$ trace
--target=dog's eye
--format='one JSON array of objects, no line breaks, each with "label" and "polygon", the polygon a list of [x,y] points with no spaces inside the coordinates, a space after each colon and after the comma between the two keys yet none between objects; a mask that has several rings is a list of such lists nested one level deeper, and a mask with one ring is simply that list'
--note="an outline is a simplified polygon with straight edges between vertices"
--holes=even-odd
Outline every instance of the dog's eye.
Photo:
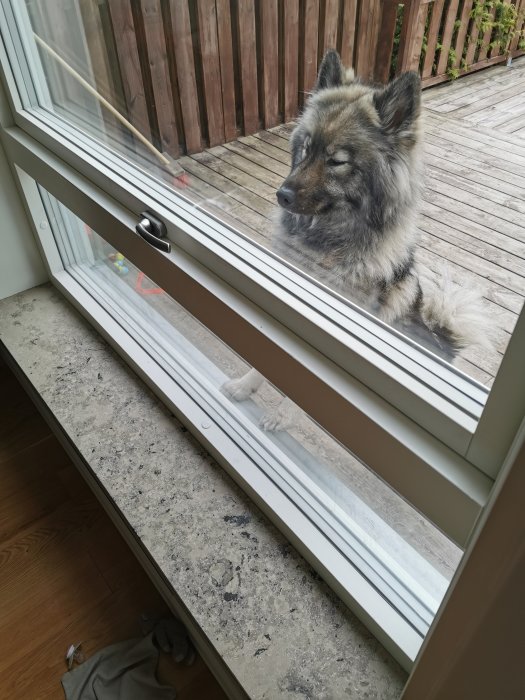
[{"label": "dog's eye", "polygon": [[350,160],[350,155],[346,149],[339,149],[331,154],[327,154],[327,165],[335,167],[340,166],[347,165]]}]

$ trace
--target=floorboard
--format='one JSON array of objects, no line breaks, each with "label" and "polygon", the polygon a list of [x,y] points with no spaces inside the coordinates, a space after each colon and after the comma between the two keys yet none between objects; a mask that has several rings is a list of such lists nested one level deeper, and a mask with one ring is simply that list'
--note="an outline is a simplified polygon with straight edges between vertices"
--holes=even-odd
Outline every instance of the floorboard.
[{"label": "floorboard", "polygon": [[[66,670],[64,657],[69,644],[81,641],[87,656],[112,643],[140,635],[139,618],[143,612],[164,614],[168,611],[162,599],[54,436],[12,374],[0,359],[0,392],[3,398],[0,417],[0,626],[4,633],[0,636],[0,697],[12,700],[64,700],[60,679]],[[225,700],[226,696],[200,658],[193,667],[177,666],[166,655],[159,665],[159,678],[173,685],[180,700]]]}]

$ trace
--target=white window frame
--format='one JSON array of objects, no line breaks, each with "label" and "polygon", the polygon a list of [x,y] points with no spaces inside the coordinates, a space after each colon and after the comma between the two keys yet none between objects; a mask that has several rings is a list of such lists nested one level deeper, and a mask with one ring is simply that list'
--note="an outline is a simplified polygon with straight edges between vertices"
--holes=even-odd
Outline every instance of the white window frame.
[{"label": "white window frame", "polygon": [[[309,519],[271,484],[243,462],[233,441],[223,431],[203,430],[203,410],[169,383],[165,375],[64,268],[49,230],[39,228],[38,198],[33,180],[43,183],[46,189],[134,263],[213,332],[260,371],[421,512],[463,547],[482,509],[525,412],[525,387],[515,380],[525,354],[525,316],[522,312],[490,394],[480,385],[352,305],[199,210],[185,198],[150,178],[128,159],[97,143],[45,108],[28,108],[30,98],[17,90],[30,75],[23,62],[10,66],[5,45],[0,47],[1,76],[9,104],[1,104],[2,142],[12,163],[30,176],[18,175],[52,281],[83,311],[167,402],[306,556],[310,557],[339,594],[347,600],[406,668],[410,666],[421,641],[370,586],[365,590],[334,547],[330,548]],[[153,248],[134,232],[141,211],[154,210],[166,223],[174,252],[169,256]],[[11,3],[0,3],[0,27],[8,45],[7,16]],[[51,105],[44,81],[37,81],[34,91],[42,105]],[[26,52],[36,64],[38,55],[30,41],[25,43]]]}]

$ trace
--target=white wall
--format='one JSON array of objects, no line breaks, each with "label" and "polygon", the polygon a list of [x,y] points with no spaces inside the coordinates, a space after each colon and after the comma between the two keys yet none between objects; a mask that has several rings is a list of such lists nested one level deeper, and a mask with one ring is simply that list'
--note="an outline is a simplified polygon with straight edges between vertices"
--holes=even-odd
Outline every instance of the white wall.
[{"label": "white wall", "polygon": [[47,281],[48,277],[32,234],[22,202],[3,148],[0,143],[0,299],[4,298]]}]

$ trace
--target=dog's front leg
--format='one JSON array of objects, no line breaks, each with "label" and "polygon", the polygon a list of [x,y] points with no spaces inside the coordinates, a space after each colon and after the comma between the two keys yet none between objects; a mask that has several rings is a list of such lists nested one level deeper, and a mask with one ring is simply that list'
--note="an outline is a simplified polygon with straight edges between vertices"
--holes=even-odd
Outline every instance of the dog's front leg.
[{"label": "dog's front leg", "polygon": [[229,397],[236,401],[242,401],[247,399],[250,395],[258,390],[264,380],[263,376],[256,370],[252,368],[246,374],[239,378],[228,381],[223,384],[222,389]]},{"label": "dog's front leg", "polygon": [[379,309],[379,317],[385,322],[390,323],[407,318],[417,307],[421,299],[421,290],[418,277],[414,272],[409,272],[404,278],[384,285],[378,297]]}]

